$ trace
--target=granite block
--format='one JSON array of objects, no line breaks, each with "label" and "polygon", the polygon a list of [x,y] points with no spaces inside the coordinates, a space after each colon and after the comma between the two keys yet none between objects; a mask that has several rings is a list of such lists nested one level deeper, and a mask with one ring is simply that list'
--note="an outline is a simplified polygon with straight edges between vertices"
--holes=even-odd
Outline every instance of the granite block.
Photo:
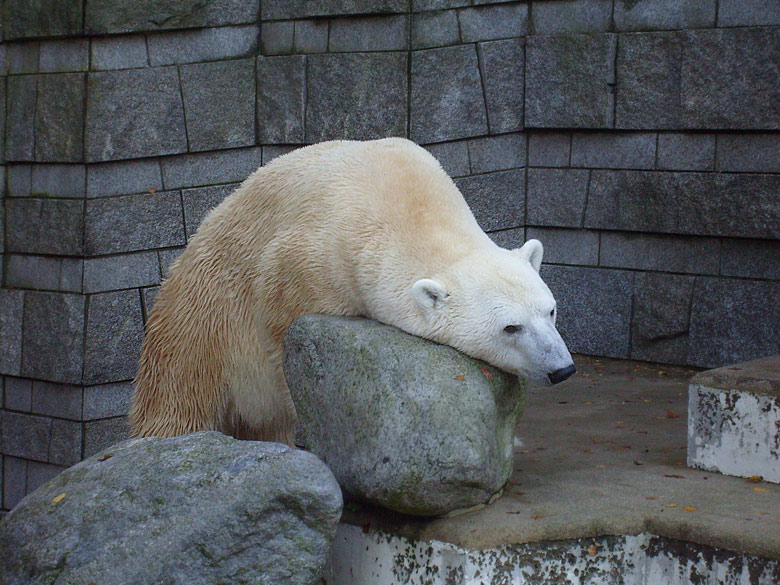
[{"label": "granite block", "polygon": [[158,284],[161,278],[158,259],[155,251],[142,252],[142,253],[84,259],[84,293],[90,293],[140,287]]},{"label": "granite block", "polygon": [[721,134],[717,136],[717,158],[715,168],[719,171],[742,172],[757,172],[776,173],[780,172],[780,134],[766,134],[741,133],[737,134]]},{"label": "granite block", "polygon": [[32,188],[32,165],[28,164],[16,164],[7,166],[7,188],[9,197],[25,197],[30,195]]},{"label": "granite block", "polygon": [[571,166],[575,167],[598,168],[618,168],[653,169],[655,165],[656,143],[656,135],[651,133],[574,133],[572,137],[571,154]]},{"label": "granite block", "polygon": [[420,49],[440,47],[457,44],[460,39],[459,25],[456,11],[446,10],[447,11],[425,12],[411,15],[411,49]]},{"label": "granite block", "polygon": [[6,50],[7,66],[7,72],[12,75],[17,74],[30,74],[38,72],[40,60],[40,41],[34,41],[9,43]]},{"label": "granite block", "polygon": [[85,29],[90,34],[112,34],[145,31],[165,30],[236,25],[256,22],[259,14],[259,0],[213,0],[209,2],[198,0],[167,0],[163,5],[157,0],[136,0],[130,3],[123,0],[86,0],[85,15]]},{"label": "granite block", "polygon": [[2,417],[2,435],[3,453],[6,457],[10,456],[41,461],[47,461],[51,434],[52,419],[34,415],[5,411],[0,413]]},{"label": "granite block", "polygon": [[518,39],[479,43],[478,48],[481,74],[487,110],[488,124],[490,133],[496,133],[516,131],[523,128],[524,59],[524,42]]},{"label": "granite block", "polygon": [[82,354],[85,312],[85,297],[81,295],[49,292],[37,292],[27,291],[25,295],[23,338],[23,350],[21,369],[21,376],[76,385],[81,382],[83,358]]},{"label": "granite block", "polygon": [[615,44],[614,35],[606,34],[590,35],[548,36],[529,37],[526,47],[525,126],[536,128],[605,128],[612,125],[613,96],[610,85],[614,77],[613,69]]},{"label": "granite block", "polygon": [[40,73],[86,71],[89,67],[89,39],[77,39],[41,41],[39,51],[39,69]]},{"label": "granite block", "polygon": [[32,385],[32,393],[31,410],[34,414],[80,421],[82,417],[82,411],[83,395],[81,386],[65,385],[35,380]]},{"label": "granite block", "polygon": [[85,423],[84,452],[84,457],[89,457],[109,447],[130,437],[130,430],[127,417],[119,417],[90,422]]},{"label": "granite block", "polygon": [[628,358],[630,350],[630,325],[634,274],[630,272],[597,268],[547,265],[542,268],[541,275],[555,297],[558,305],[557,327],[571,352],[618,358]]},{"label": "granite block", "polygon": [[525,209],[524,193],[525,189],[525,170],[511,170],[459,178],[454,182],[462,192],[478,223],[483,230],[488,231],[517,227],[523,224]]},{"label": "granite block", "polygon": [[542,242],[544,249],[543,259],[545,263],[554,264],[579,265],[589,265],[594,266],[598,264],[599,252],[599,233],[594,231],[551,228],[541,228],[529,227],[526,231],[526,239],[537,239]]},{"label": "granite block", "polygon": [[5,397],[4,408],[8,410],[23,412],[30,412],[32,408],[32,387],[33,381],[28,379],[12,377],[4,377],[4,388]]},{"label": "granite block", "polygon": [[9,254],[7,258],[6,273],[6,285],[11,287],[68,292],[82,292],[83,261],[79,258]]},{"label": "granite block", "polygon": [[722,275],[757,279],[780,280],[780,242],[771,240],[737,240],[725,239],[722,244],[721,271]]},{"label": "granite block", "polygon": [[115,37],[100,37],[92,39],[91,50],[91,70],[114,70],[147,67],[149,63],[146,38],[142,35],[124,35]]},{"label": "granite block", "polygon": [[87,421],[125,415],[129,412],[134,385],[130,382],[120,383],[84,387],[84,404],[83,419]]},{"label": "granite block", "polygon": [[580,0],[573,2],[562,2],[558,0],[546,1],[533,1],[532,6],[533,21],[532,28],[535,35],[556,35],[590,33],[604,32],[610,30],[612,15],[612,0]]},{"label": "granite block", "polygon": [[780,319],[780,282],[771,282],[701,277],[696,280],[692,301],[688,363],[700,367],[716,367],[777,354],[777,349],[780,345],[780,329],[776,326]]},{"label": "granite block", "polygon": [[5,0],[3,10],[3,29],[2,33],[4,40],[37,37],[54,37],[78,35],[82,32],[82,7],[81,2],[64,2],[57,0]]},{"label": "granite block", "polygon": [[473,139],[466,142],[469,156],[471,173],[481,173],[505,170],[526,166],[526,140],[524,135],[517,133]]},{"label": "granite block", "polygon": [[[178,73],[176,67],[160,67],[91,73],[88,86],[88,97],[86,127],[86,154],[88,162],[95,162],[163,155],[187,151],[187,144]],[[121,116],[117,112],[133,112],[133,116]]]},{"label": "granite block", "polygon": [[254,59],[243,59],[211,63],[201,63],[179,67],[188,140],[190,151],[212,150],[254,145],[255,138],[255,90]]},{"label": "granite block", "polygon": [[264,22],[261,27],[260,38],[260,51],[262,55],[279,55],[291,53],[294,47],[294,22]]},{"label": "granite block", "polygon": [[86,190],[86,170],[84,165],[78,165],[60,164],[56,165],[46,164],[38,164],[31,167],[31,181],[30,194],[37,197],[85,198]]},{"label": "granite block", "polygon": [[306,142],[315,142],[331,139],[371,139],[390,136],[405,136],[407,123],[407,57],[406,53],[384,52],[377,53],[324,54],[308,56],[307,95],[308,99],[305,115]]},{"label": "granite block", "polygon": [[180,193],[176,191],[164,191],[154,193],[88,200],[87,204],[84,240],[85,244],[85,252],[89,255],[107,254],[181,245],[185,243],[185,238]]},{"label": "granite block", "polygon": [[529,135],[528,154],[528,162],[529,166],[543,167],[564,167],[569,166],[570,162],[571,146],[571,134],[558,132],[536,132]]},{"label": "granite block", "polygon": [[84,383],[88,385],[130,380],[135,374],[143,337],[143,322],[139,292],[134,289],[129,290],[97,294],[90,297],[87,321],[84,363]]},{"label": "granite block", "polygon": [[620,31],[657,30],[696,28],[710,28],[715,26],[716,9],[716,0],[615,0],[614,13],[615,29]]},{"label": "granite block", "polygon": [[28,461],[6,455],[2,457],[3,461],[3,508],[8,509],[12,508],[27,494],[27,471]]},{"label": "granite block", "polygon": [[294,49],[296,53],[322,53],[328,50],[330,22],[326,20],[301,20],[294,23]]},{"label": "granite block", "polygon": [[304,117],[306,110],[306,56],[283,56],[281,57],[257,57],[257,139],[259,143],[277,143],[304,142]]},{"label": "granite block", "polygon": [[262,4],[262,20],[274,20],[304,18],[319,16],[334,16],[358,14],[397,13],[404,13],[408,11],[408,0],[362,0],[358,2],[351,0],[264,0]]},{"label": "granite block", "polygon": [[686,32],[682,58],[681,90],[682,120],[684,128],[709,129],[780,129],[780,68],[775,66],[780,60],[780,27],[765,27],[690,31]]},{"label": "granite block", "polygon": [[186,234],[188,239],[195,233],[203,220],[210,211],[220,203],[240,185],[238,182],[233,184],[221,185],[189,189],[182,191]]},{"label": "granite block", "polygon": [[38,76],[37,93],[35,107],[34,130],[35,141],[34,148],[35,160],[49,162],[83,162],[83,122],[85,82],[85,75],[81,73],[63,73]]},{"label": "granite block", "polygon": [[23,329],[24,307],[24,292],[10,289],[0,289],[0,346],[4,349],[0,354],[0,373],[8,375],[19,376],[21,371]]},{"label": "granite block", "polygon": [[261,165],[262,151],[260,147],[249,148],[192,154],[166,158],[162,160],[162,167],[163,183],[166,189],[174,189],[243,181]]},{"label": "granite block", "polygon": [[553,169],[531,168],[528,172],[527,211],[526,224],[536,226],[567,227],[577,228],[581,227],[584,213],[590,171],[574,169]]},{"label": "granite block", "polygon": [[[486,106],[480,77],[478,57],[474,45],[466,45],[412,52],[411,71],[411,139],[420,143],[444,141],[487,134],[488,129]],[[447,75],[442,75],[442,71],[447,71]]]},{"label": "granite block", "polygon": [[684,237],[650,234],[638,234],[615,232],[604,232],[601,236],[600,262],[601,266],[625,268],[648,271],[678,272],[690,274],[718,274],[720,259],[720,241],[714,238],[702,237]]},{"label": "granite block", "polygon": [[35,106],[37,98],[38,75],[14,75],[7,78],[7,108],[5,154],[5,160],[12,161],[34,161],[35,133]]},{"label": "granite block", "polygon": [[719,0],[719,5],[717,27],[750,26],[775,26],[780,25],[780,4],[773,0]]},{"label": "granite block", "polygon": [[651,172],[639,171],[592,171],[585,227],[593,228],[701,235],[776,239],[780,238],[780,177],[773,175]]},{"label": "granite block", "polygon": [[149,62],[152,67],[177,64],[224,60],[233,58],[255,56],[259,31],[258,26],[242,26],[240,27],[231,27],[209,28],[191,31],[179,31],[148,35],[147,39]]},{"label": "granite block", "polygon": [[[680,101],[682,40],[680,34],[671,32],[653,33],[626,34],[620,35],[617,54],[616,71],[617,85],[616,100],[615,127],[623,129],[677,129],[681,127],[681,118],[682,114]],[[648,55],[653,55],[653,59],[648,59]]]},{"label": "granite block", "polygon": [[424,146],[440,163],[446,173],[452,177],[458,177],[470,174],[470,166],[468,146],[466,141],[459,141],[455,142],[447,142],[428,145]]},{"label": "granite block", "polygon": [[512,3],[510,4],[498,4],[490,6],[467,8],[458,11],[458,16],[461,34],[461,40],[466,43],[480,41],[519,37],[527,34],[528,24],[528,6],[524,3]]},{"label": "granite block", "polygon": [[658,137],[657,154],[657,165],[658,169],[677,170],[711,170],[715,163],[715,134],[687,133],[660,133]]},{"label": "granite block", "polygon": [[365,16],[367,17],[339,18],[331,20],[328,47],[330,52],[397,51],[407,49],[409,36],[409,19],[405,16]]},{"label": "granite block", "polygon": [[26,198],[6,200],[6,251],[35,254],[80,255],[83,249],[83,216],[84,202],[79,200]]},{"label": "granite block", "polygon": [[105,163],[89,165],[87,169],[87,196],[91,198],[142,193],[151,193],[163,189],[161,167],[160,160],[136,160],[134,161]]},{"label": "granite block", "polygon": [[689,344],[690,309],[695,277],[655,273],[641,273],[636,275],[634,292],[631,345],[631,358],[662,363],[686,363]]},{"label": "granite block", "polygon": [[58,419],[51,419],[51,438],[46,461],[53,464],[68,466],[74,465],[81,460],[83,433],[82,423],[78,422]]}]

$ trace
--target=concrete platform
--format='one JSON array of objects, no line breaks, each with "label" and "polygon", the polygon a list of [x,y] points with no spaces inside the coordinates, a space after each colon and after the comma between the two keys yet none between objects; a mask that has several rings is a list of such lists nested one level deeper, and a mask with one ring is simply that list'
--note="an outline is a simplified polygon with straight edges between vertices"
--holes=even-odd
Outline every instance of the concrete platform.
[{"label": "concrete platform", "polygon": [[736,476],[749,477],[759,476],[768,481],[780,484],[780,355],[702,372],[692,378],[689,389],[688,460],[690,466]]},{"label": "concrete platform", "polygon": [[773,585],[780,583],[780,487],[686,467],[688,381],[696,371],[634,362],[576,357],[579,374],[557,387],[531,390],[518,432],[523,444],[515,449],[515,471],[502,497],[484,509],[452,518],[425,520],[398,515],[352,503],[347,505],[325,581],[330,585],[410,583],[616,583],[647,585],[666,583],[721,583]]}]

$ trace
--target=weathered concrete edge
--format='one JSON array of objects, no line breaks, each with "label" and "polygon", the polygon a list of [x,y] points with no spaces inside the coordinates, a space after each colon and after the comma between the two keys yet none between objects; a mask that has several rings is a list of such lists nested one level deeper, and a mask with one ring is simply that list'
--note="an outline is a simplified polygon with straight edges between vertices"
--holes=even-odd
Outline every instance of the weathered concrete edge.
[{"label": "weathered concrete edge", "polygon": [[[780,396],[725,388],[715,388],[691,382],[689,390],[687,466],[737,477],[760,476],[764,481],[780,483]],[[703,426],[713,434],[708,437],[700,437],[698,430]],[[715,402],[714,412],[705,412],[707,402]]]},{"label": "weathered concrete edge", "polygon": [[326,581],[346,585],[398,585],[413,582],[438,583],[485,583],[500,578],[502,582],[526,583],[530,577],[541,577],[550,582],[566,577],[568,582],[578,582],[578,575],[599,575],[611,583],[610,577],[619,576],[625,585],[666,585],[671,574],[707,577],[706,583],[716,577],[725,585],[749,582],[751,575],[760,575],[761,582],[780,579],[780,560],[739,553],[665,537],[644,531],[635,535],[601,536],[504,546],[480,550],[469,549],[450,543],[433,540],[412,540],[402,536],[341,523],[324,574]]},{"label": "weathered concrete edge", "polygon": [[716,389],[736,391],[780,397],[780,354],[750,361],[703,371],[696,374],[691,378],[690,383]]},{"label": "weathered concrete edge", "polygon": [[548,523],[541,523],[539,529],[519,536],[511,530],[499,531],[491,530],[488,537],[481,531],[467,533],[446,518],[425,519],[406,516],[372,506],[358,505],[352,502],[346,504],[342,513],[341,524],[356,526],[365,531],[379,532],[413,541],[442,542],[468,550],[489,550],[509,546],[514,547],[587,538],[609,538],[651,534],[658,537],[726,551],[780,561],[780,541],[770,541],[759,529],[748,539],[720,529],[714,529],[705,521],[698,521],[693,517],[683,522],[661,514],[637,514],[632,517],[622,509],[615,509],[607,516],[599,516],[597,512],[583,522],[573,526],[565,521],[552,526]]}]

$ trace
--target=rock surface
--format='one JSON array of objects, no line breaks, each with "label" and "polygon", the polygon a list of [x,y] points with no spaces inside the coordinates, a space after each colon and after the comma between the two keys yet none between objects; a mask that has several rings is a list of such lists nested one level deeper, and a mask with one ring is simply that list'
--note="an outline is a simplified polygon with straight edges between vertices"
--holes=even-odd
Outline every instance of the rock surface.
[{"label": "rock surface", "polygon": [[514,432],[523,404],[524,384],[515,376],[500,371],[451,348],[415,337],[392,327],[365,319],[307,315],[296,320],[286,334],[284,370],[304,433],[307,448],[326,461],[344,490],[357,498],[404,513],[419,515],[438,515],[486,503],[501,490],[511,474]]},{"label": "rock surface", "polygon": [[214,431],[167,439],[149,438],[128,440],[67,470],[24,499],[4,520],[0,528],[0,584],[32,584],[99,583],[103,585],[162,584],[267,583],[312,584],[318,582],[341,514],[341,493],[330,471],[314,456],[279,444],[237,441]]}]

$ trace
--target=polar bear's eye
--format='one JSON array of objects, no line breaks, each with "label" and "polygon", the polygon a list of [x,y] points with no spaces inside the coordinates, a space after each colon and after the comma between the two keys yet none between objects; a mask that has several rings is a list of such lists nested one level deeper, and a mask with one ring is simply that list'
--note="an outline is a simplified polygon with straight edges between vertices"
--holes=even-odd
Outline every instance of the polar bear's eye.
[{"label": "polar bear's eye", "polygon": [[520,331],[522,327],[519,325],[508,325],[504,328],[504,332],[508,334],[514,334]]}]

